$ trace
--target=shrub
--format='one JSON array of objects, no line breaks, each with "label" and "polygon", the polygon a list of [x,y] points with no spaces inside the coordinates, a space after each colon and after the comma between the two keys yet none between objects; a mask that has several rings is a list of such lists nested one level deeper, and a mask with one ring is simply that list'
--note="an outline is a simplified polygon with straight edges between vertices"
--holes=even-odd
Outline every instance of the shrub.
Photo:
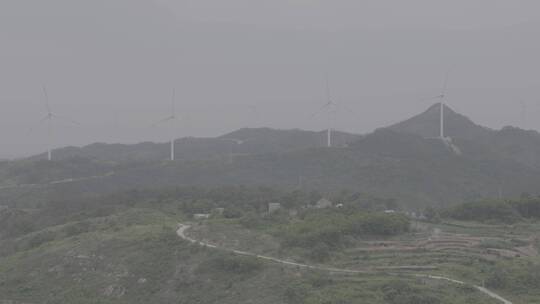
[{"label": "shrub", "polygon": [[207,269],[216,270],[222,272],[241,275],[245,275],[254,273],[260,271],[263,267],[263,263],[255,257],[239,256],[231,254],[221,253],[214,257],[207,262],[206,267]]},{"label": "shrub", "polygon": [[434,296],[425,293],[420,289],[412,286],[408,283],[403,281],[394,281],[387,284],[382,287],[382,291],[384,295],[384,299],[386,303],[393,304],[436,304],[440,303],[440,300]]},{"label": "shrub", "polygon": [[487,201],[482,201],[466,203],[450,209],[445,212],[445,216],[459,220],[471,221],[490,222],[497,221],[495,222],[513,223],[517,221],[521,218],[520,214],[509,203],[502,201]]},{"label": "shrub", "polygon": [[286,303],[291,304],[297,304],[304,303],[304,299],[308,296],[310,290],[309,286],[303,284],[297,283],[298,284],[288,285],[284,293],[284,298]]},{"label": "shrub", "polygon": [[77,223],[71,224],[67,226],[63,229],[63,230],[69,238],[70,237],[78,235],[85,233],[89,231],[91,226],[89,222],[79,222]]},{"label": "shrub", "polygon": [[315,261],[320,262],[322,262],[327,261],[330,257],[330,250],[329,246],[324,243],[318,243],[310,252],[310,258]]},{"label": "shrub", "polygon": [[224,209],[223,215],[225,218],[230,219],[240,218],[243,216],[243,212],[238,208],[233,207],[229,207]]},{"label": "shrub", "polygon": [[347,239],[354,237],[373,236],[371,235],[384,236],[390,236],[402,234],[409,230],[410,222],[405,216],[394,214],[355,212],[349,214],[338,210],[327,210],[321,211],[317,210],[307,214],[302,221],[294,222],[283,227],[279,233],[283,240],[283,245],[287,246],[317,249],[313,254],[324,259],[326,249],[330,249],[346,245]]},{"label": "shrub", "polygon": [[31,237],[28,241],[28,248],[31,249],[36,248],[44,244],[52,241],[56,238],[56,234],[53,232],[49,231],[45,231],[37,234]]},{"label": "shrub", "polygon": [[515,292],[520,291],[530,294],[540,294],[540,265],[532,265],[529,263],[516,264],[508,265],[499,263],[492,269],[486,281],[486,286],[490,288],[511,290]]},{"label": "shrub", "polygon": [[262,219],[255,213],[253,212],[249,212],[242,217],[239,222],[243,227],[250,229],[252,229],[260,227],[263,223]]}]

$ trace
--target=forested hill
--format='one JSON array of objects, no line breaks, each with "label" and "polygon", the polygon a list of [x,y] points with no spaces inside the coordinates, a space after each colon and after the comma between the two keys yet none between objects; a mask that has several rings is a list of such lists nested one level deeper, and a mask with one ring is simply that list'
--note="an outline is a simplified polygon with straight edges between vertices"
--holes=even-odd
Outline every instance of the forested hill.
[{"label": "forested hill", "polygon": [[[231,154],[235,155],[281,153],[310,148],[323,147],[327,144],[327,131],[318,132],[301,130],[279,130],[267,128],[245,128],[214,138],[201,138],[189,137],[178,139],[176,143],[176,157],[179,161],[212,160],[223,158],[230,158]],[[69,147],[58,149],[53,152],[55,160],[66,160],[72,158],[79,157],[103,161],[111,161],[119,163],[126,163],[154,161],[161,161],[169,158],[170,148],[170,143],[157,143],[145,142],[131,145],[125,144],[114,144],[96,143],[81,148],[75,147]],[[333,135],[333,145],[338,146],[345,146],[361,138],[361,136],[337,131]],[[44,153],[30,158],[35,160],[47,158]]]},{"label": "forested hill", "polygon": [[500,191],[509,197],[519,196],[523,191],[536,195],[540,181],[540,171],[526,166],[512,160],[493,158],[480,161],[466,155],[456,155],[440,141],[435,139],[425,139],[416,135],[403,134],[383,129],[365,137],[348,147],[330,148],[311,148],[282,153],[236,155],[226,160],[219,159],[200,161],[153,162],[122,168],[113,175],[77,183],[53,185],[53,190],[65,196],[98,193],[106,193],[138,188],[158,188],[166,186],[208,186],[237,185],[272,186],[288,189],[301,187],[306,190],[312,189],[327,192],[335,192],[345,189],[386,198],[394,198],[403,205],[410,208],[419,208],[431,205],[445,206],[466,201],[498,196]]},{"label": "forested hill", "polygon": [[[538,194],[540,181],[539,159],[540,137],[537,132],[508,128],[498,131],[480,127],[471,122],[469,129],[486,135],[475,138],[453,137],[453,141],[463,153],[458,155],[440,139],[404,131],[398,132],[391,128],[381,129],[364,136],[337,133],[335,137],[337,144],[331,148],[325,147],[325,133],[295,130],[244,129],[212,139],[185,138],[177,142],[178,160],[174,163],[161,161],[167,158],[168,146],[147,143],[136,146],[108,145],[93,145],[79,149],[66,148],[56,151],[55,156],[66,159],[47,164],[38,161],[34,170],[20,170],[17,162],[4,164],[0,169],[3,181],[26,181],[25,172],[32,172],[33,180],[44,181],[59,177],[68,178],[73,171],[79,176],[85,173],[72,168],[82,161],[92,174],[114,171],[114,175],[77,183],[54,185],[61,193],[70,194],[113,192],[126,189],[171,186],[265,185],[290,189],[299,187],[329,192],[335,192],[345,189],[386,198],[394,198],[410,208],[438,205],[444,206],[467,201],[498,196],[515,197],[523,193]],[[24,168],[33,167],[34,160],[24,160]],[[69,151],[85,153],[69,155]],[[425,115],[432,115],[433,107]],[[117,162],[108,161],[116,158]]]}]

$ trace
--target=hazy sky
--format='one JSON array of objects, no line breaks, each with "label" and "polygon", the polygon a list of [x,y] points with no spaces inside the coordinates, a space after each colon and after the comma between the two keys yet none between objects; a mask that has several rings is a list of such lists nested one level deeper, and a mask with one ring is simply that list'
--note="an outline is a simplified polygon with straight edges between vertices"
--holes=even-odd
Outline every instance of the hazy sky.
[{"label": "hazy sky", "polygon": [[82,145],[94,142],[115,142],[162,141],[171,136],[167,126],[151,127],[152,123],[169,115],[171,88],[176,87],[179,114],[184,116],[176,131],[177,136],[213,136],[246,126],[259,127],[322,129],[328,125],[324,117],[310,117],[325,102],[324,73],[329,74],[333,97],[342,105],[338,128],[353,132],[365,132],[406,118],[427,108],[433,101],[422,101],[439,93],[446,71],[451,69],[448,93],[449,105],[481,124],[494,128],[510,125],[540,129],[540,94],[540,2],[513,0],[392,0],[264,0],[0,0],[0,157],[29,154],[46,150],[46,129],[37,122],[47,113],[40,86],[46,85],[53,111],[78,121],[79,127],[58,119],[54,129],[55,146]]}]

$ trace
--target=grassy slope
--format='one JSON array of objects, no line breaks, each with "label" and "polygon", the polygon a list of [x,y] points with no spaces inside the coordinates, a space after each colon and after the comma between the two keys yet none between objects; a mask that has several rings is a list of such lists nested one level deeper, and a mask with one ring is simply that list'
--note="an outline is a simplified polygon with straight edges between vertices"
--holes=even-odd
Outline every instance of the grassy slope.
[{"label": "grassy slope", "polygon": [[[131,209],[120,214],[88,220],[91,225],[80,234],[68,229],[73,223],[47,228],[16,239],[22,249],[10,255],[0,258],[0,300],[13,300],[26,303],[232,303],[389,303],[388,294],[398,292],[412,293],[427,299],[437,298],[442,303],[493,303],[479,294],[468,289],[447,285],[432,285],[408,278],[398,279],[394,277],[378,276],[356,276],[348,277],[306,272],[270,264],[261,264],[241,258],[233,258],[222,252],[199,247],[180,241],[174,233],[175,224],[181,217],[147,209]],[[40,242],[29,242],[45,234],[49,236]],[[238,267],[234,269],[229,266],[255,265],[254,269]]]},{"label": "grassy slope", "polygon": [[[498,257],[487,253],[486,248],[510,248],[515,240],[534,239],[540,232],[540,223],[527,222],[511,225],[492,225],[455,221],[441,224],[422,224],[422,231],[391,238],[379,238],[377,242],[403,242],[405,246],[430,238],[437,242],[437,237],[431,235],[431,231],[436,229],[445,233],[442,237],[453,235],[457,238],[481,238],[486,240],[472,247],[407,250],[404,251],[390,248],[369,252],[364,249],[370,240],[356,240],[346,247],[334,249],[329,260],[324,263],[340,268],[363,269],[374,267],[403,266],[434,266],[438,269],[424,271],[431,274],[447,276],[480,286],[485,283],[492,289],[517,303],[536,303],[540,301],[540,276],[533,273],[540,266],[540,256],[513,258]],[[194,226],[190,234],[199,239],[205,239],[212,243],[231,248],[284,258],[288,257],[298,262],[318,264],[310,260],[310,250],[284,247],[279,247],[280,240],[273,227],[261,227],[254,229],[246,229],[235,221],[213,220],[201,226]],[[489,285],[495,274],[500,272],[503,279],[501,287],[494,287]],[[531,243],[540,249],[538,238]],[[460,297],[463,291],[454,292],[455,296]],[[461,302],[457,298],[455,303],[477,303],[475,302]],[[404,270],[404,276],[412,272]]]}]

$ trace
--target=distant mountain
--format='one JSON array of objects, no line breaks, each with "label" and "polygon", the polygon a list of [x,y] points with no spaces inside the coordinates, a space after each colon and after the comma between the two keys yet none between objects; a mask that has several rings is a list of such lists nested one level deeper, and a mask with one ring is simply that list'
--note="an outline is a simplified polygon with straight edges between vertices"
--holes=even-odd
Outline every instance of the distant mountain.
[{"label": "distant mountain", "polygon": [[527,166],[540,169],[540,133],[532,130],[525,130],[513,127],[505,127],[498,132],[493,132],[490,136],[480,137],[475,140],[474,144],[481,146],[486,150],[496,153],[499,158],[511,159]]},{"label": "distant mountain", "polygon": [[[465,116],[455,112],[451,108],[445,107],[445,125],[446,133],[460,149],[469,157],[475,158],[479,160],[492,159],[505,159],[517,162],[530,167],[540,168],[540,133],[530,130],[528,131],[513,127],[506,127],[500,130],[494,130],[476,124]],[[418,135],[425,138],[435,138],[439,137],[440,124],[440,104],[435,104],[426,111],[405,121],[388,127],[388,129],[398,132]]]},{"label": "distant mountain", "polygon": [[[390,129],[394,131],[399,132],[419,135],[425,138],[435,138],[440,136],[440,104],[438,103],[432,106],[424,112],[407,120],[388,127]],[[444,116],[445,120],[445,131],[446,135],[452,138],[469,139],[474,139],[480,137],[492,135],[493,131],[485,127],[477,125],[467,117],[457,113],[447,106],[445,106]]]},{"label": "distant mountain", "polygon": [[81,148],[68,148],[55,151],[56,158],[66,157],[66,163],[75,156],[93,159],[89,164],[109,164],[103,160],[117,160],[113,168],[117,174],[80,183],[55,185],[56,190],[63,195],[79,195],[83,193],[115,192],[123,189],[154,188],[183,185],[195,186],[250,185],[265,185],[286,188],[300,187],[330,192],[346,189],[379,197],[394,198],[409,208],[419,208],[431,205],[446,205],[472,200],[496,197],[501,193],[507,197],[515,197],[523,193],[540,194],[538,187],[540,183],[540,133],[508,127],[498,131],[478,126],[464,116],[447,109],[447,124],[454,143],[463,153],[457,154],[433,134],[429,132],[437,120],[437,107],[433,106],[422,114],[389,128],[384,128],[364,136],[335,132],[336,147],[325,148],[325,132],[314,132],[298,130],[243,129],[215,138],[185,138],[177,141],[178,161],[174,163],[160,161],[167,158],[168,148],[167,144],[112,145],[96,144]]},{"label": "distant mountain", "polygon": [[[466,201],[497,197],[501,191],[506,197],[515,197],[523,193],[540,194],[537,186],[540,182],[540,170],[525,165],[508,158],[498,157],[494,154],[481,160],[475,156],[457,155],[436,139],[426,139],[414,134],[405,134],[386,129],[381,129],[358,140],[347,147],[331,148],[316,147],[277,153],[235,155],[229,159],[220,159],[192,161],[180,161],[173,163],[156,162],[120,169],[113,176],[76,183],[55,185],[53,191],[64,197],[78,196],[82,193],[108,193],[122,190],[179,186],[196,186],[209,187],[229,185],[271,186],[288,189],[300,187],[306,190],[316,190],[330,193],[347,189],[351,191],[387,198],[393,198],[410,210],[430,206],[446,206]],[[41,200],[34,194],[32,202]]]},{"label": "distant mountain", "polygon": [[[282,153],[291,151],[326,146],[327,131],[318,132],[299,130],[279,130],[267,128],[245,128],[214,138],[198,138],[190,137],[178,139],[176,143],[176,158],[181,161],[207,160],[224,158],[228,158],[232,155],[261,154],[270,153]],[[55,160],[61,160],[79,157],[104,161],[111,161],[120,163],[133,162],[160,161],[169,158],[169,143],[154,143],[146,142],[132,145],[95,143],[81,148],[75,147],[69,147],[58,149],[53,152]],[[333,145],[338,146],[344,146],[359,139],[362,136],[336,131],[333,135]],[[45,159],[45,153],[31,158],[33,159]]]}]

